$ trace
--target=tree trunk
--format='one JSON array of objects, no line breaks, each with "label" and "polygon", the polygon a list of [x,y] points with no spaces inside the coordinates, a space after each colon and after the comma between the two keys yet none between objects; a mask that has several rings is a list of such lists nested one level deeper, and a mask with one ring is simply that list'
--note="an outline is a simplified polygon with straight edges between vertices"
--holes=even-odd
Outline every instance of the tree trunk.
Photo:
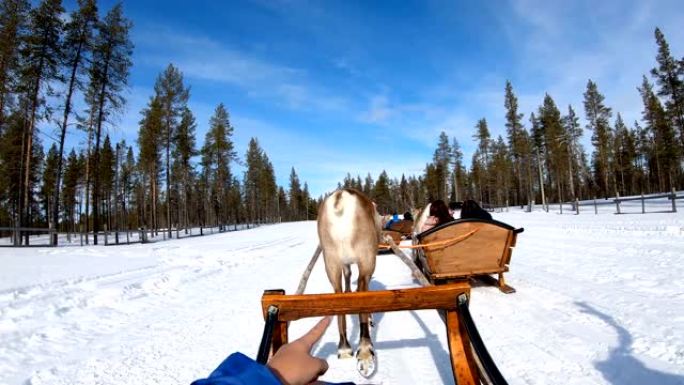
[{"label": "tree trunk", "polygon": [[[77,48],[76,53],[71,69],[71,75],[69,85],[65,102],[65,106],[63,118],[61,126],[59,145],[58,160],[55,182],[55,188],[53,202],[53,210],[52,219],[56,229],[59,219],[59,201],[61,177],[61,172],[63,164],[62,159],[63,158],[64,144],[68,120],[69,115],[71,111],[71,99],[75,88],[77,71],[80,61],[82,46],[82,41],[80,41]],[[56,232],[53,236],[52,245],[57,246],[57,236]]]},{"label": "tree trunk", "polygon": [[103,64],[104,68],[103,74],[101,79],[101,86],[99,95],[98,106],[97,131],[96,130],[94,162],[95,176],[93,192],[93,217],[94,244],[98,245],[99,217],[99,201],[98,203],[100,186],[99,165],[99,150],[102,125],[104,118],[104,110],[106,91],[106,87],[108,83],[109,68],[111,57],[111,44],[110,44]]},{"label": "tree trunk", "polygon": [[[38,79],[32,92],[32,99],[30,115],[28,122],[28,126],[25,131],[26,138],[26,142],[23,166],[24,175],[23,178],[23,205],[26,212],[26,216],[25,223],[28,223],[30,214],[29,212],[31,189],[30,185],[31,165],[33,141],[33,133],[35,125],[35,117],[37,108],[39,88],[40,88],[40,80]],[[27,246],[29,243],[29,238],[27,232],[26,241]],[[42,60],[39,68],[42,68]]]},{"label": "tree trunk", "polygon": [[[166,131],[167,135],[166,142],[166,184],[167,218],[167,228],[169,239],[172,237],[171,222],[171,207],[170,184],[170,147],[171,125],[169,120],[167,117],[167,124]],[[171,106],[168,107],[171,108]]]},{"label": "tree trunk", "polygon": [[89,245],[89,238],[87,235],[90,230],[89,223],[89,219],[90,211],[89,213],[90,197],[90,187],[91,183],[90,176],[90,166],[91,156],[92,138],[93,126],[92,115],[89,123],[88,134],[88,139],[86,159],[86,167],[85,174],[86,172],[85,193],[85,224],[86,240],[86,244]]},{"label": "tree trunk", "polygon": [[575,193],[574,184],[574,180],[573,173],[574,175],[573,164],[574,152],[573,147],[570,147],[568,153],[568,163],[569,167],[568,171],[570,195],[570,200],[574,201],[576,197]]},{"label": "tree trunk", "polygon": [[119,191],[119,166],[120,148],[119,144],[116,145],[115,164],[115,174],[114,199],[114,226],[112,227],[115,231],[115,243],[118,244],[119,242],[119,213],[118,209]]},{"label": "tree trunk", "polygon": [[537,159],[539,175],[540,188],[543,208],[548,212],[548,208],[545,195],[543,176],[542,169],[542,162],[541,162],[539,149],[537,149]]}]

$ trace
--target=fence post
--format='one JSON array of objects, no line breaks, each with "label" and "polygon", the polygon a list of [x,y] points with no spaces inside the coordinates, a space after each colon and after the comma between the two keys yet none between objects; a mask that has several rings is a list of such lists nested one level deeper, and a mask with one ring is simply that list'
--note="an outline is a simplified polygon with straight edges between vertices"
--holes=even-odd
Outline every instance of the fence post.
[{"label": "fence post", "polygon": [[83,246],[83,223],[80,223],[79,228],[80,246]]},{"label": "fence post", "polygon": [[576,215],[579,215],[580,211],[579,206],[579,201],[577,197],[576,197],[575,201],[575,205]]},{"label": "fence post", "polygon": [[672,212],[676,213],[677,212],[676,203],[676,192],[674,186],[672,189],[672,197],[671,195],[672,201]]},{"label": "fence post", "polygon": [[594,203],[595,215],[598,214],[597,209],[597,204],[595,195],[593,201]]},{"label": "fence post", "polygon": [[642,210],[642,214],[645,214],[645,200],[643,190],[641,193],[641,202]]},{"label": "fence post", "polygon": [[563,203],[560,199],[559,201],[560,210],[560,214],[563,214]]},{"label": "fence post", "polygon": [[104,234],[105,246],[109,245],[108,244],[108,229],[106,223],[104,226]]},{"label": "fence post", "polygon": [[617,213],[615,214],[621,214],[620,209],[620,197],[618,192],[616,190],[616,196],[615,203],[616,203]]}]

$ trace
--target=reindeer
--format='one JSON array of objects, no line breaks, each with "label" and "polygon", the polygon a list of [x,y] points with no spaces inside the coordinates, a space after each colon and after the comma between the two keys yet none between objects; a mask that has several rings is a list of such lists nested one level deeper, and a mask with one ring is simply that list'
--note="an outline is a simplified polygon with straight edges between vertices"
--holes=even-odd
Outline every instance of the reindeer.
[{"label": "reindeer", "polygon": [[[356,189],[342,189],[334,192],[321,203],[317,220],[319,240],[324,256],[325,270],[336,294],[343,291],[342,277],[344,277],[344,292],[350,292],[351,265],[356,263],[358,270],[357,292],[368,291],[370,280],[375,268],[378,245],[381,241],[381,218],[377,213],[373,202]],[[359,314],[360,328],[360,343],[356,354],[358,372],[367,377],[375,371],[375,354],[370,336],[369,325],[369,314]],[[351,358],[352,350],[347,337],[345,315],[339,315],[338,322],[340,339],[338,345],[338,358]]]},{"label": "reindeer", "polygon": [[422,232],[422,228],[426,221],[429,216],[431,205],[429,202],[417,215],[414,215],[413,238],[416,239],[416,235]]}]

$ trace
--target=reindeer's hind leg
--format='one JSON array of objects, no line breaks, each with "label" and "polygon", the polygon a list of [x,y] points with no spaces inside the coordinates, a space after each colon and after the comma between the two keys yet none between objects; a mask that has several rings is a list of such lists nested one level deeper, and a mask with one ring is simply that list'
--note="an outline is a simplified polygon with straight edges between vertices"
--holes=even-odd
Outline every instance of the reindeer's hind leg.
[{"label": "reindeer's hind leg", "polygon": [[350,265],[345,265],[343,266],[344,284],[344,292],[351,292],[351,269]]},{"label": "reindeer's hind leg", "polygon": [[[376,366],[375,355],[370,335],[369,320],[369,313],[359,313],[360,329],[360,340],[359,347],[356,354],[357,360],[357,369],[362,376],[367,377],[372,375],[375,371]],[[369,283],[373,272],[363,271],[361,267],[359,267],[358,291],[368,291]]]},{"label": "reindeer's hind leg", "polygon": [[[347,338],[346,321],[346,315],[342,314],[337,316],[339,333],[338,354],[338,358],[352,358],[352,350]],[[326,268],[329,279],[333,287],[335,293],[343,293],[342,280],[342,274],[345,270],[342,266],[332,269],[327,264]]]}]

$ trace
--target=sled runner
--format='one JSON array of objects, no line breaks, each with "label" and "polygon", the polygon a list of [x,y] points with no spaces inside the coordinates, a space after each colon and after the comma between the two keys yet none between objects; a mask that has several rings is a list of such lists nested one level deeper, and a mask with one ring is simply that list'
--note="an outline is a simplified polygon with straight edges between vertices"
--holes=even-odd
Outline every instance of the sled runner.
[{"label": "sled runner", "polygon": [[288,322],[309,317],[333,315],[417,310],[424,309],[436,309],[442,312],[445,322],[453,375],[456,383],[460,385],[491,384],[507,384],[487,351],[468,310],[470,287],[467,282],[457,282],[443,285],[408,289],[330,294],[286,295],[283,290],[266,290],[262,297],[262,310],[266,321],[257,359],[259,363],[266,363],[269,357],[288,341]]},{"label": "sled runner", "polygon": [[[434,283],[446,282],[474,277],[479,278],[488,283],[495,283],[503,293],[512,293],[516,290],[505,283],[503,274],[508,271],[512,252],[518,234],[525,230],[522,228],[516,229],[509,225],[495,220],[477,219],[460,219],[431,229],[417,235],[414,240],[414,245],[425,245],[415,249],[416,262],[429,280]],[[490,274],[498,274],[498,279],[494,279]]]}]

